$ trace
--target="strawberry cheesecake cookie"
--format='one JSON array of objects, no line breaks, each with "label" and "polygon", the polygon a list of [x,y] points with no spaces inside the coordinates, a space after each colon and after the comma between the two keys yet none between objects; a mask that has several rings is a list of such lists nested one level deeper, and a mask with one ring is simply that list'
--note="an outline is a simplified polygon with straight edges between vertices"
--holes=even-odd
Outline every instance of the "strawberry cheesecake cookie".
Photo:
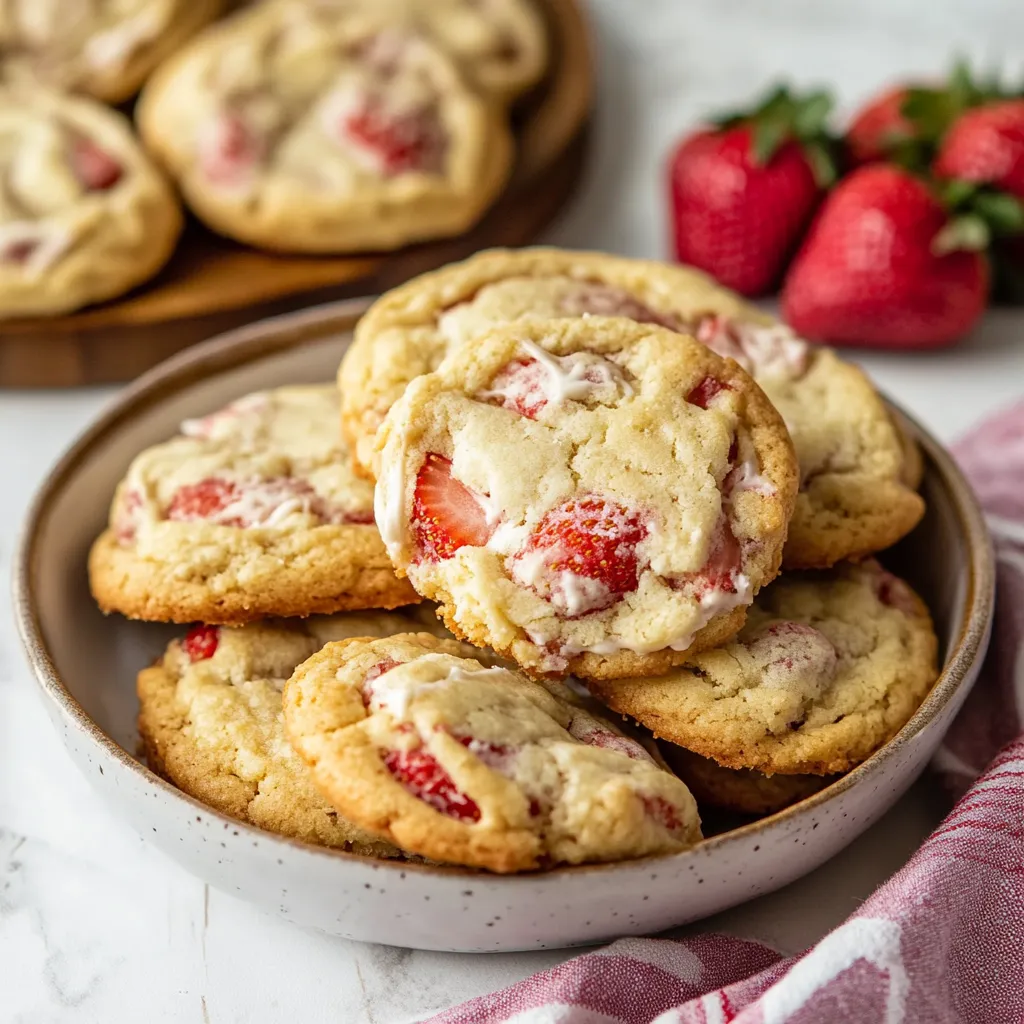
[{"label": "strawberry cheesecake cookie", "polygon": [[134,95],[153,68],[220,12],[224,0],[8,0],[0,6],[0,75],[5,81],[36,85],[41,84],[64,91],[82,92],[112,104],[120,104]]},{"label": "strawberry cheesecake cookie", "polygon": [[786,567],[825,567],[845,558],[857,558],[889,546],[910,530],[923,514],[923,502],[914,489],[921,463],[914,442],[899,431],[867,377],[827,348],[809,346],[785,327],[692,269],[604,255],[547,249],[493,250],[418,278],[386,294],[363,316],[341,368],[343,428],[362,472],[374,475],[374,435],[388,410],[412,378],[435,369],[448,352],[468,344],[493,324],[524,318],[615,315],[693,335],[720,355],[735,359],[755,379],[786,420],[797,454],[802,480],[784,558]]},{"label": "strawberry cheesecake cookie", "polygon": [[138,675],[139,729],[150,767],[185,792],[224,813],[257,826],[298,839],[379,856],[399,856],[397,849],[346,820],[315,790],[305,764],[293,752],[284,734],[281,694],[285,683],[296,667],[328,642],[351,637],[381,637],[429,626],[430,615],[372,612],[310,618],[301,623],[258,624],[235,628],[200,625],[170,643],[161,659]]},{"label": "strawberry cheesecake cookie", "polygon": [[735,634],[755,593],[776,574],[797,485],[795,459],[783,422],[748,374],[690,338],[620,317],[522,321],[498,327],[453,352],[437,371],[413,380],[377,434],[381,457],[375,500],[376,520],[394,566],[421,594],[438,601],[444,622],[457,636],[511,658],[533,675],[568,672],[593,678],[656,673],[685,660],[686,652],[716,645]]},{"label": "strawberry cheesecake cookie", "polygon": [[414,241],[461,233],[476,222],[501,189],[510,167],[513,146],[503,112],[467,85],[452,60],[428,37],[409,25],[384,23],[344,4],[311,4],[304,0],[278,0],[252,7],[212,27],[161,67],[144,89],[135,114],[144,142],[176,179],[192,210],[215,231],[250,244],[279,251],[326,253],[392,249]]},{"label": "strawberry cheesecake cookie", "polygon": [[488,667],[465,656],[464,645],[420,633],[374,640],[358,639],[329,644],[296,669],[284,692],[286,730],[296,752],[309,765],[315,786],[345,818],[411,852],[435,859],[504,873],[596,861],[610,861],[681,850],[700,839],[697,809],[686,785],[660,767],[642,745],[573,703],[562,684],[540,685],[502,667]]},{"label": "strawberry cheesecake cookie", "polygon": [[17,88],[0,90],[0,133],[4,142],[0,158],[0,317],[61,314],[120,295],[155,274],[171,255],[182,226],[181,210],[171,188],[139,147],[123,117],[89,100]]},{"label": "strawberry cheesecake cookie", "polygon": [[926,607],[910,587],[871,559],[859,565],[843,564],[826,573],[789,574],[762,593],[749,612],[746,625],[734,642],[692,657],[686,666],[656,679],[642,678],[590,683],[591,690],[611,708],[636,720],[656,735],[729,767],[766,773],[831,775],[852,769],[894,736],[916,711],[937,677],[937,641]]},{"label": "strawberry cheesecake cookie", "polygon": [[133,461],[113,500],[108,529],[94,543],[89,563],[91,589],[103,612],[117,611],[133,618],[175,622],[242,623],[269,616],[296,616],[366,608],[389,608],[418,601],[415,591],[394,575],[372,518],[372,487],[349,470],[347,455],[338,438],[336,389],[326,385],[281,388],[248,396],[205,418],[183,422],[179,436],[144,451]]}]

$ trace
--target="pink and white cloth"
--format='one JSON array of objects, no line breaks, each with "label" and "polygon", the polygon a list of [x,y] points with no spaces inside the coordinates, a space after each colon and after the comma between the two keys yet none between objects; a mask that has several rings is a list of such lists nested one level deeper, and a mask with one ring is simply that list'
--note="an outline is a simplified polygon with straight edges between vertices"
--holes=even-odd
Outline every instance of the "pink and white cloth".
[{"label": "pink and white cloth", "polygon": [[960,801],[907,865],[873,894],[853,916],[804,953],[787,959],[760,943],[715,934],[681,940],[628,938],[430,1018],[425,1024],[873,1024],[1024,1024],[1024,487],[1024,406],[1023,402],[984,424],[954,448],[986,511],[998,558],[998,594],[993,639],[983,672],[933,764]]}]

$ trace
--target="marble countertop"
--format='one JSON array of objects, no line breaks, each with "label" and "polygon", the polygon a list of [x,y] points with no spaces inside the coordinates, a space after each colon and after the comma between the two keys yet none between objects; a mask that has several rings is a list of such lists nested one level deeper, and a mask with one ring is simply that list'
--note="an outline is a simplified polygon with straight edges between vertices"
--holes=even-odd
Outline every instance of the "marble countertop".
[{"label": "marble countertop", "polygon": [[[102,808],[70,763],[45,717],[18,647],[4,586],[0,618],[0,1021],[7,1022],[260,1022],[286,1019],[382,1024],[410,1021],[558,962],[566,953],[451,955],[360,945],[299,930],[205,886],[167,860]],[[590,0],[600,69],[600,104],[589,174],[567,215],[547,235],[552,243],[648,256],[665,255],[666,241],[660,168],[670,142],[704,112],[746,101],[769,80],[784,74],[800,83],[835,82],[845,106],[851,106],[893,75],[941,73],[954,50],[987,62],[1013,61],[1004,41],[1024,38],[1024,7],[995,0],[863,0],[856,4],[801,0]],[[883,821],[827,866],[787,889],[699,925],[756,936],[785,951],[797,951],[837,922],[903,861],[943,812],[925,783],[920,783]],[[945,441],[985,414],[1024,393],[1024,311],[991,312],[977,334],[952,351],[934,355],[868,355],[861,360],[881,385]],[[23,508],[50,463],[115,391],[97,388],[57,394],[0,392],[0,572],[6,580]]]}]

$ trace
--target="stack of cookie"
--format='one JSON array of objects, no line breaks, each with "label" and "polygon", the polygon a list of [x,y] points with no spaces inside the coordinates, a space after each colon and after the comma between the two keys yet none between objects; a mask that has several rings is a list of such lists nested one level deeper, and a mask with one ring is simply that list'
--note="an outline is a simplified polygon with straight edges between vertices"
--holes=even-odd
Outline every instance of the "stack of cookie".
[{"label": "stack of cookie", "polygon": [[[93,0],[69,12],[61,0],[11,0],[0,9],[0,114],[7,136],[0,193],[0,316],[55,315],[115,297],[157,274],[174,249],[183,225],[179,193],[196,216],[225,237],[270,250],[299,253],[378,251],[462,233],[480,218],[505,185],[514,157],[508,106],[541,78],[548,60],[545,28],[532,0],[261,0],[218,22],[225,0]],[[134,112],[141,145],[125,116],[104,104],[127,102],[142,87]]]},{"label": "stack of cookie", "polygon": [[[93,547],[89,574],[101,608],[159,621],[201,622],[139,677],[140,728],[152,767],[205,801],[266,828],[375,855],[413,855],[505,872],[681,849],[700,838],[697,804],[748,813],[768,813],[820,788],[870,755],[906,723],[936,678],[936,641],[926,608],[911,590],[870,556],[910,531],[922,515],[919,454],[861,372],[686,269],[600,255],[537,249],[487,253],[415,280],[383,296],[363,317],[339,372],[340,396],[328,387],[287,388],[254,395],[182,428],[183,435],[138,456],[114,499],[109,528]],[[238,624],[311,615],[305,622]],[[614,725],[597,701],[629,720]]]}]

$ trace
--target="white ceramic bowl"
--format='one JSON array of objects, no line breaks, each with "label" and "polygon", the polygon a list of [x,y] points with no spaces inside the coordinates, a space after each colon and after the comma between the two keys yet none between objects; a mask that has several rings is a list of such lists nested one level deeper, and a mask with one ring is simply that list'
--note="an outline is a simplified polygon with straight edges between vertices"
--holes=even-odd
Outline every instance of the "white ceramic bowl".
[{"label": "white ceramic bowl", "polygon": [[16,568],[15,605],[22,638],[52,719],[75,762],[107,803],[168,855],[211,884],[298,922],[347,938],[428,949],[472,951],[529,949],[595,942],[622,935],[651,933],[711,914],[786,884],[824,862],[881,816],[922,771],[967,693],[981,665],[992,618],[994,571],[986,530],[972,494],[948,455],[917,427],[925,453],[928,514],[920,527],[885,559],[927,599],[939,629],[944,669],[929,697],[900,734],[862,765],[820,793],[778,814],[708,839],[689,852],[629,862],[502,877],[461,869],[375,861],[282,838],[216,813],[157,777],[137,759],[135,672],[158,655],[177,629],[102,617],[89,598],[84,567],[88,545],[103,526],[113,488],[138,450],[171,435],[183,418],[200,415],[258,388],[332,378],[363,302],[329,305],[244,328],[187,351],[139,379],[67,452],[39,492],[28,515]]}]

